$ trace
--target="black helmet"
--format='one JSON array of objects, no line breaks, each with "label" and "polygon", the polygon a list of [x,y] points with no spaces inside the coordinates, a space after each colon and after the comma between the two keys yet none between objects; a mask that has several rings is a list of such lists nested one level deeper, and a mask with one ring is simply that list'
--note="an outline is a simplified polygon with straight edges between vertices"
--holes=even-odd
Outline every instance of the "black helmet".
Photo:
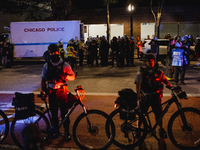
[{"label": "black helmet", "polygon": [[141,60],[142,61],[147,61],[153,59],[155,59],[154,55],[151,53],[146,53]]},{"label": "black helmet", "polygon": [[48,47],[48,49],[50,52],[51,53],[58,51],[59,51],[59,46],[58,48],[57,44],[50,44]]}]

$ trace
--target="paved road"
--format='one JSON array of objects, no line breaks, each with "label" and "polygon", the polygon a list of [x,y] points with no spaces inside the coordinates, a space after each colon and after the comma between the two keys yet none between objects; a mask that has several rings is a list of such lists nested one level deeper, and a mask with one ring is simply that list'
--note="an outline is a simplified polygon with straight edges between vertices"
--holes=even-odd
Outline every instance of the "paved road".
[{"label": "paved road", "polygon": [[[113,105],[115,100],[117,97],[117,92],[124,88],[131,88],[135,91],[134,79],[138,70],[140,66],[143,66],[142,62],[136,60],[135,63],[136,67],[128,67],[120,68],[108,66],[109,67],[96,67],[84,66],[78,68],[78,75],[75,81],[68,82],[69,87],[70,91],[74,91],[75,87],[78,85],[82,85],[85,90],[89,107],[89,109],[99,109],[104,111],[109,114],[114,109]],[[11,68],[4,69],[0,71],[0,109],[3,109],[11,121],[13,116],[14,112],[13,106],[11,104],[13,96],[16,91],[25,93],[34,92],[35,94],[39,93],[40,87],[40,76],[43,64],[41,63],[35,62],[33,63],[18,63],[15,67]],[[186,72],[186,85],[181,87],[188,93],[189,99],[182,102],[184,106],[190,106],[200,108],[200,93],[199,95],[200,85],[197,80],[199,77],[200,67],[193,66],[189,66]],[[165,150],[166,149],[177,149],[170,141],[168,137],[160,146],[160,148],[156,141],[153,137],[148,137],[145,141],[142,149],[160,149]],[[76,144],[72,141],[68,143],[64,142],[62,138],[55,140],[49,147],[50,150],[53,147],[60,147],[77,148]],[[17,148],[11,144],[13,144],[10,134],[1,147],[5,149],[8,145],[12,150]],[[169,118],[176,109],[174,105],[169,111],[163,122],[164,122],[164,127],[167,131],[167,123]],[[70,128],[72,129],[73,122],[76,117],[80,114],[81,110],[80,108],[77,108],[71,117],[71,124]],[[167,100],[170,95],[170,91],[167,89],[165,89],[164,94],[163,101]],[[43,105],[41,101],[36,98],[36,105]],[[110,148],[115,150],[120,149],[112,144]],[[160,64],[160,68],[165,72],[165,67]],[[139,150],[139,147],[135,148]],[[173,84],[173,81],[170,82]]]}]

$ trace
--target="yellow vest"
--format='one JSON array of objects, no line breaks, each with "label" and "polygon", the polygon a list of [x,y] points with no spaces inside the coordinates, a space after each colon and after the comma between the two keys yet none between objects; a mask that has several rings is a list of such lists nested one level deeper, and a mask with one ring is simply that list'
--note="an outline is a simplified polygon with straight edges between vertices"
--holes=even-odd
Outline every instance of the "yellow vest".
[{"label": "yellow vest", "polygon": [[67,50],[67,56],[70,57],[75,57],[75,52],[73,46],[68,46],[66,50]]},{"label": "yellow vest", "polygon": [[66,58],[66,54],[64,49],[63,48],[60,48],[59,47],[60,57],[61,59],[62,57],[61,56],[61,52],[62,50],[63,49],[64,55],[64,58]]}]

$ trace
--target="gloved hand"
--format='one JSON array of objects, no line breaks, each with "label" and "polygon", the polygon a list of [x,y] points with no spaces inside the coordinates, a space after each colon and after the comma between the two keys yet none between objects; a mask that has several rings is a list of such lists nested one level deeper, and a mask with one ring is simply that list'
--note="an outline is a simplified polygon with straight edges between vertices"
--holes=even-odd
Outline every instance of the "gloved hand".
[{"label": "gloved hand", "polygon": [[68,74],[64,73],[61,73],[60,76],[61,79],[65,81],[67,80],[67,78]]}]

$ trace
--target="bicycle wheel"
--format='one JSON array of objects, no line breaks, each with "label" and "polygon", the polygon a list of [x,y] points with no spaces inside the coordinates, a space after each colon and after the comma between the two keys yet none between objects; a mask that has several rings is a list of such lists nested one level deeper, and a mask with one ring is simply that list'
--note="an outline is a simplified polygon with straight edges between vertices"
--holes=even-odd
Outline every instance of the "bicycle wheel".
[{"label": "bicycle wheel", "polygon": [[6,138],[9,132],[9,122],[7,117],[3,111],[1,109],[0,112],[0,143],[2,143]]},{"label": "bicycle wheel", "polygon": [[112,141],[114,137],[115,128],[113,122],[108,122],[110,123],[111,131],[112,134],[108,137],[106,133],[106,126],[105,126],[109,116],[105,113],[101,111],[97,110],[89,110],[87,115],[84,113],[81,114],[76,120],[73,126],[73,135],[75,143],[79,146],[79,148],[86,150],[92,150],[90,149],[97,150],[104,150],[108,148],[112,143]]},{"label": "bicycle wheel", "polygon": [[48,119],[39,111],[36,110],[34,111],[35,115],[27,118],[25,119],[20,119],[14,118],[11,125],[11,135],[14,142],[19,148],[23,149],[23,145],[21,137],[22,130],[23,130],[25,126],[31,123],[36,123],[34,124],[38,125],[41,130],[42,136],[44,139],[47,135],[47,132],[50,127]]},{"label": "bicycle wheel", "polygon": [[[112,143],[119,147],[124,149],[128,149],[133,148],[140,145],[143,142],[147,135],[147,126],[146,119],[140,114],[138,110],[135,111],[136,116],[134,120],[124,120],[120,119],[120,109],[115,109],[110,115],[110,117],[114,123],[115,127],[115,137]],[[140,127],[139,129],[138,127],[138,123],[139,117],[143,123]]]},{"label": "bicycle wheel", "polygon": [[[187,149],[191,150],[192,149],[196,149],[200,148],[200,112],[198,109],[194,108],[186,107],[188,108],[182,108],[182,109],[175,112],[172,116],[169,121],[168,127],[168,131],[169,137],[173,144],[177,147],[181,149]],[[187,123],[187,126],[184,126],[181,117],[181,115],[184,115],[186,119]]]}]

